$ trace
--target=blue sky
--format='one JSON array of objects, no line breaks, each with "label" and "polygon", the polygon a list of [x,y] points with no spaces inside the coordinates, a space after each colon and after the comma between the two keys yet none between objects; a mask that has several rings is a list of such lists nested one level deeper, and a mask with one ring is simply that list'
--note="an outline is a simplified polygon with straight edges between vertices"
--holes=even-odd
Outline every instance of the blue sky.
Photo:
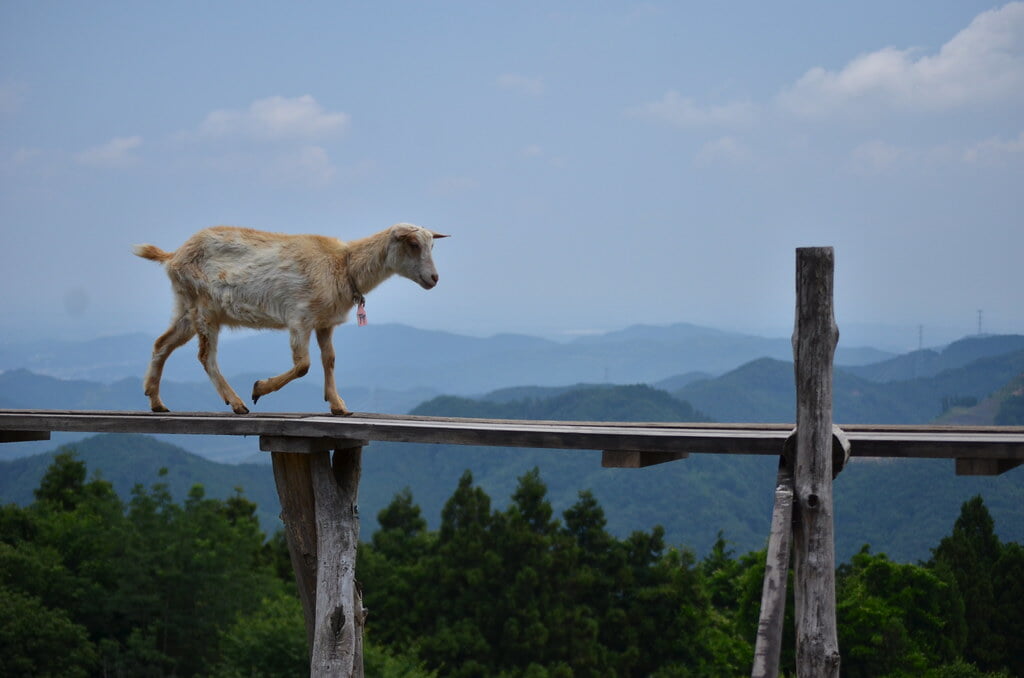
[{"label": "blue sky", "polygon": [[441,284],[429,293],[404,280],[391,280],[368,298],[369,320],[484,335],[507,331],[563,337],[639,324],[694,323],[775,335],[792,331],[794,248],[813,244],[836,247],[836,315],[845,340],[872,340],[871,328],[915,349],[921,325],[926,345],[976,331],[979,308],[986,332],[1024,332],[1024,3],[886,1],[849,3],[534,2],[190,2],[0,3],[0,331],[0,341],[38,336],[83,337],[132,331],[160,333],[170,315],[169,284],[158,266],[131,256],[130,245],[146,241],[173,250],[195,230],[219,223],[356,238],[406,220],[454,235],[434,249]]}]

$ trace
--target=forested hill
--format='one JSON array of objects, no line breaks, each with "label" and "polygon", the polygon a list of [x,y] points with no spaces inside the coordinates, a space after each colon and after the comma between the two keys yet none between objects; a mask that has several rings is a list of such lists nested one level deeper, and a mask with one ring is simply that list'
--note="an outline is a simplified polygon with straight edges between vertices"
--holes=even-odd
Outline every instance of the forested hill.
[{"label": "forested hill", "polygon": [[528,388],[506,389],[475,399],[450,396],[442,396],[423,403],[410,412],[415,415],[450,416],[505,419],[531,419],[569,421],[677,421],[703,422],[710,421],[707,416],[697,411],[687,402],[673,397],[666,392],[646,385],[619,386],[580,384],[563,388]]},{"label": "forested hill", "polygon": [[[85,462],[90,474],[97,473],[111,484],[122,499],[128,500],[135,485],[149,487],[156,483],[165,483],[175,501],[184,501],[192,487],[197,484],[203,485],[207,496],[218,499],[227,499],[239,491],[258,505],[257,515],[264,530],[271,533],[277,529],[280,510],[271,469],[264,464],[220,464],[191,453],[182,448],[145,435],[129,434],[106,434],[87,437],[63,448],[75,451],[78,458]],[[0,463],[0,504],[13,502],[22,506],[33,502],[33,491],[57,452],[56,448],[50,452]],[[187,445],[190,436],[177,436],[178,440]],[[249,439],[255,449],[255,439]]]}]

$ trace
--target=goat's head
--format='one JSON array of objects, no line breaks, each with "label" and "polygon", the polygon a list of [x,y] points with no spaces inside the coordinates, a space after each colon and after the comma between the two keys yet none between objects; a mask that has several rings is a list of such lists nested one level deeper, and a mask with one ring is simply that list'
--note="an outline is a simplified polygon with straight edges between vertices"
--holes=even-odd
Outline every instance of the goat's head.
[{"label": "goat's head", "polygon": [[432,289],[437,283],[439,278],[432,257],[433,239],[449,237],[412,224],[400,223],[391,227],[388,249],[388,266],[394,272],[415,282],[425,289]]}]

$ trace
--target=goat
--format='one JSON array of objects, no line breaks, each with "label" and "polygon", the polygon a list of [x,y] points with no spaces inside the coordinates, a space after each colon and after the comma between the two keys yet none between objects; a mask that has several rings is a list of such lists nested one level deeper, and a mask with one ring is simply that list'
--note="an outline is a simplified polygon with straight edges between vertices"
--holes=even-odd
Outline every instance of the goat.
[{"label": "goat", "polygon": [[432,257],[433,240],[448,236],[410,224],[400,223],[371,236],[350,242],[318,235],[287,235],[229,226],[215,226],[195,233],[175,252],[167,252],[150,244],[134,246],[135,255],[163,264],[171,281],[176,306],[169,329],[156,340],[143,386],[153,412],[169,412],[159,395],[163,367],[170,354],[197,334],[199,338],[199,359],[218,393],[237,415],[250,411],[221,374],[216,359],[219,330],[221,326],[288,329],[294,367],[279,375],[254,382],[252,403],[309,372],[309,336],[315,331],[324,370],[324,398],[333,414],[351,414],[336,389],[334,374],[335,354],[332,339],[334,327],[344,322],[353,306],[363,307],[365,295],[396,273],[429,290],[437,284],[438,276]]}]

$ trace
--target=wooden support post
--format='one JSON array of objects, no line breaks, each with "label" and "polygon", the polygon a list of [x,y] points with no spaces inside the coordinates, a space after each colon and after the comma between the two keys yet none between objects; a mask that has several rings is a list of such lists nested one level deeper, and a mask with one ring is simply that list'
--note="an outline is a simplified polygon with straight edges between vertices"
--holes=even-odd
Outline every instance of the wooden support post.
[{"label": "wooden support post", "polygon": [[791,550],[793,495],[793,478],[784,456],[780,461],[767,555],[753,668],[751,678],[774,678],[778,677],[787,592],[787,583]]},{"label": "wooden support post", "polygon": [[362,595],[355,578],[356,557],[359,538],[358,488],[361,472],[362,441],[331,440],[330,444],[335,446],[333,464],[324,439],[261,437],[261,449],[286,448],[286,452],[273,451],[272,457],[290,554],[303,607],[310,650],[310,677],[363,677],[362,637],[366,613],[362,603]]},{"label": "wooden support post", "polygon": [[835,554],[833,524],[832,402],[833,360],[839,334],[835,323],[833,305],[834,255],[833,248],[798,248],[796,259],[796,316],[793,340],[797,403],[796,420],[797,428],[794,479],[795,520],[793,545],[797,675],[803,678],[838,678],[840,663],[836,624],[835,577]]},{"label": "wooden support post", "polygon": [[317,541],[315,519],[315,507],[310,468],[310,455],[305,454],[273,452],[272,459],[275,481],[282,509],[281,518],[284,524],[286,540],[302,606],[307,634],[307,648],[312,652],[315,624],[317,557]]}]

